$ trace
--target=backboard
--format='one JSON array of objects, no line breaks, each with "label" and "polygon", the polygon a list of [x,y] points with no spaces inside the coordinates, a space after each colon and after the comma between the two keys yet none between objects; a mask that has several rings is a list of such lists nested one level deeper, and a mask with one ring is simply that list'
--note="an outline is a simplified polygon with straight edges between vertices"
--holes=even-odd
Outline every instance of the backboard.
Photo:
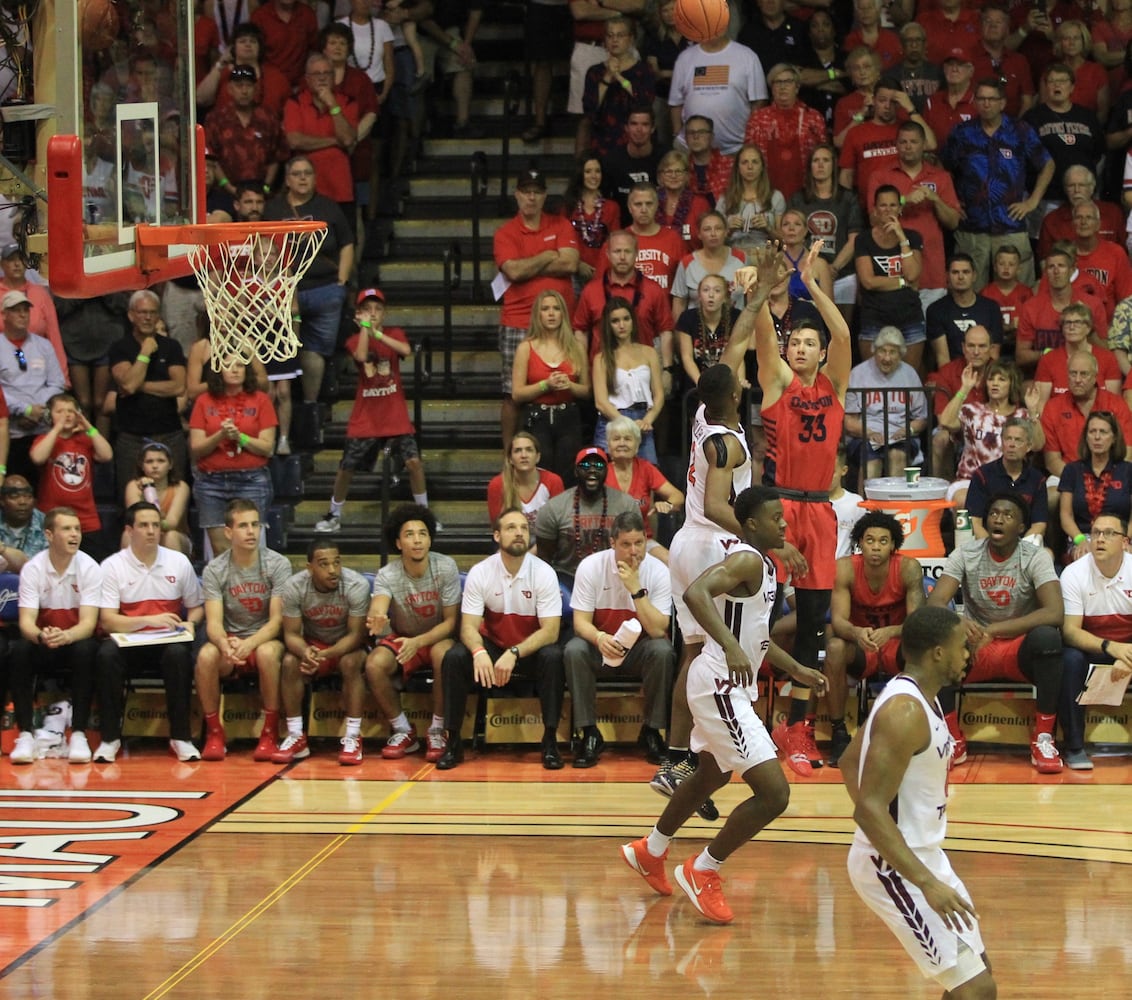
[{"label": "backboard", "polygon": [[[25,96],[36,113],[36,184],[47,195],[46,231],[26,234],[27,250],[45,255],[39,266],[55,292],[68,297],[85,297],[135,289],[189,273],[188,246],[173,246],[154,272],[143,272],[138,259],[136,233],[138,226],[185,224],[204,221],[203,140],[195,123],[193,0],[42,0],[32,19],[30,35],[34,56],[33,93]],[[92,24],[91,11],[103,15]],[[9,107],[0,109],[7,123]]]}]

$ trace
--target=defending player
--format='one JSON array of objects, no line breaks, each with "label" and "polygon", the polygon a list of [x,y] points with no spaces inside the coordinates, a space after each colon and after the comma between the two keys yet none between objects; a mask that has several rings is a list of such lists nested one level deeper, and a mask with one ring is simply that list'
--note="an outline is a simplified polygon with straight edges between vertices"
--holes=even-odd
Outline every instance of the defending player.
[{"label": "defending player", "polygon": [[826,673],[829,691],[827,703],[832,729],[829,765],[834,767],[851,741],[844,724],[848,670],[858,679],[870,678],[880,671],[889,676],[900,672],[903,662],[900,646],[901,626],[909,614],[924,603],[922,570],[917,560],[898,554],[905,538],[899,520],[881,511],[869,511],[853,527],[850,544],[861,552],[837,560],[835,584],[831,600],[832,635],[826,642]]},{"label": "defending player", "polygon": [[963,676],[968,658],[967,630],[958,615],[943,607],[924,607],[910,614],[903,627],[904,671],[885,686],[866,722],[842,757],[842,777],[854,804],[855,837],[848,858],[849,876],[859,896],[888,926],[925,975],[943,987],[948,1000],[992,1000],[998,993],[986,956],[975,911],[966,888],[953,871],[941,845],[946,834],[947,779],[953,743],[936,696],[941,686],[957,684]]},{"label": "defending player", "polygon": [[776,750],[754,708],[758,695],[756,677],[763,658],[821,693],[826,680],[819,672],[803,666],[769,641],[769,623],[777,592],[774,564],[764,553],[783,545],[786,532],[783,505],[776,490],[753,486],[738,496],[733,509],[744,541],[736,540],[725,560],[707,569],[685,593],[686,604],[706,634],[703,649],[689,669],[687,695],[694,722],[690,746],[700,754],[698,769],[679,785],[651,833],[620,848],[625,861],[662,896],[673,893],[663,868],[672,838],[705,798],[725,785],[737,769],[754,794],[734,810],[718,834],[702,852],[687,859],[674,873],[677,882],[700,912],[713,923],[729,924],[734,916],[723,895],[719,869],[723,862],[787,808],[790,788],[778,763]]},{"label": "defending player", "polygon": [[[823,241],[817,240],[800,263],[800,275],[830,334],[827,351],[822,332],[811,326],[797,326],[789,334],[785,361],[780,354],[773,319],[765,303],[756,318],[755,333],[759,382],[763,392],[761,415],[769,444],[763,481],[780,489],[788,528],[788,540],[780,558],[795,585],[798,626],[794,652],[798,661],[816,669],[834,580],[837,518],[828,496],[844,419],[844,403],[851,365],[851,334],[839,310],[814,278],[813,265],[820,257]],[[793,771],[805,777],[812,773],[811,761],[821,760],[806,720],[811,691],[795,684],[788,716],[772,733]]]}]

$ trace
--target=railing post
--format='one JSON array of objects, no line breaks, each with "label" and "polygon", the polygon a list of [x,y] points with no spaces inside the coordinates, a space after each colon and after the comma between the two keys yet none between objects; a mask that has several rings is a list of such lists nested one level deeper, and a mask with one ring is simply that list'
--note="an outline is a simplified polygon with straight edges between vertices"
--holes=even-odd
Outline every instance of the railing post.
[{"label": "railing post", "polygon": [[471,248],[473,272],[472,291],[472,302],[481,303],[484,299],[484,292],[481,274],[481,221],[483,200],[487,193],[488,183],[488,168],[486,154],[482,151],[478,151],[472,155],[470,166],[470,175],[472,206],[472,239]]},{"label": "railing post", "polygon": [[[392,461],[391,450],[391,445],[386,444],[382,451],[382,469],[380,493],[381,507],[380,521],[382,528],[388,519],[391,494],[391,465]],[[381,557],[380,564],[383,568],[388,562],[389,556],[389,547],[384,530],[379,530]]]},{"label": "railing post", "polygon": [[517,121],[520,104],[519,94],[522,89],[520,77],[516,70],[511,70],[506,77],[504,85],[504,118],[505,126],[501,149],[499,202],[499,211],[501,215],[507,215],[511,207],[507,186],[507,180],[510,173],[510,143],[512,126]]},{"label": "railing post", "polygon": [[425,385],[431,382],[432,372],[432,355],[431,338],[424,337],[414,352],[413,361],[414,400],[413,405],[413,421],[418,450],[422,451],[423,394]]},{"label": "railing post", "polygon": [[444,275],[443,328],[444,376],[445,391],[451,395],[455,390],[452,368],[453,336],[453,293],[460,287],[462,255],[459,244],[454,241],[445,250],[443,255]]}]

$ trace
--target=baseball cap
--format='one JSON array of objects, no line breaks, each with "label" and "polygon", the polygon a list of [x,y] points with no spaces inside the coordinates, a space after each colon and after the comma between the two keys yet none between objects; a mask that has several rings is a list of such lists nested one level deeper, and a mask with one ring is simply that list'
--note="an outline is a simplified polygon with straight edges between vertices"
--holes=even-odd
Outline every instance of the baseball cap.
[{"label": "baseball cap", "polygon": [[5,260],[18,255],[22,256],[23,253],[18,243],[10,243],[0,248],[0,258]]},{"label": "baseball cap", "polygon": [[4,295],[0,302],[0,309],[5,310],[11,309],[23,304],[31,305],[31,301],[24,293],[17,291],[10,291]]},{"label": "baseball cap", "polygon": [[547,188],[546,180],[544,174],[536,168],[532,167],[519,173],[516,182],[516,188],[517,190],[527,187],[535,187],[544,192]]},{"label": "baseball cap", "polygon": [[374,287],[370,287],[359,290],[356,299],[356,304],[360,305],[367,299],[374,298],[384,303],[386,300],[384,294],[379,288]]},{"label": "baseball cap", "polygon": [[579,465],[588,458],[594,458],[608,465],[609,461],[605,451],[598,447],[592,446],[583,449],[577,453],[575,461],[575,466]]},{"label": "baseball cap", "polygon": [[231,71],[229,78],[230,82],[257,82],[258,76],[255,68],[249,65],[240,64],[234,67]]},{"label": "baseball cap", "polygon": [[942,61],[945,62],[952,61],[964,63],[973,63],[971,56],[962,48],[956,47],[950,49]]}]

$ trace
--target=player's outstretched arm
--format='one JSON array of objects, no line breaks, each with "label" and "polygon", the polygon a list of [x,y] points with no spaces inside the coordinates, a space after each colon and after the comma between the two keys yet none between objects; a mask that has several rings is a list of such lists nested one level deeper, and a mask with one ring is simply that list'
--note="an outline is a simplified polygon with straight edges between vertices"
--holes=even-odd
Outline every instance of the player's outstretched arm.
[{"label": "player's outstretched arm", "polygon": [[840,310],[816,279],[815,272],[823,245],[823,240],[816,240],[800,262],[800,275],[809,292],[818,311],[830,334],[825,371],[836,389],[841,400],[844,401],[852,364],[852,348],[850,330]]}]

